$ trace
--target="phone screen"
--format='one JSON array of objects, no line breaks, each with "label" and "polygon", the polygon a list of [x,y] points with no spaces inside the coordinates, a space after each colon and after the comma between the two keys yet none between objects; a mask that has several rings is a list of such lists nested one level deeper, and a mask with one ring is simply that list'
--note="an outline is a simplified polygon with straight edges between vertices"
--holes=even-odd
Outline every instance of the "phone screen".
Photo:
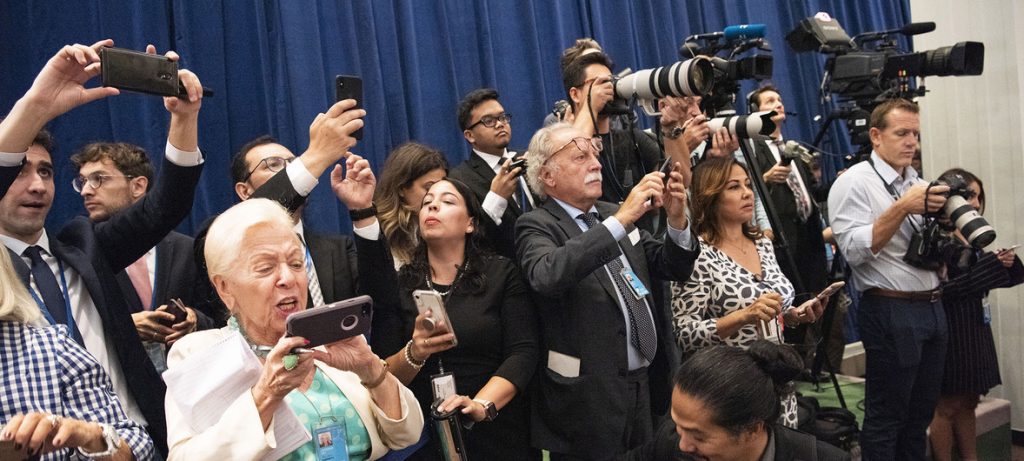
[{"label": "phone screen", "polygon": [[[359,76],[341,75],[336,76],[336,102],[348,99],[354,99],[356,103],[355,109],[363,109],[363,89],[362,80]],[[361,140],[363,135],[363,127],[352,134],[355,139]]]}]

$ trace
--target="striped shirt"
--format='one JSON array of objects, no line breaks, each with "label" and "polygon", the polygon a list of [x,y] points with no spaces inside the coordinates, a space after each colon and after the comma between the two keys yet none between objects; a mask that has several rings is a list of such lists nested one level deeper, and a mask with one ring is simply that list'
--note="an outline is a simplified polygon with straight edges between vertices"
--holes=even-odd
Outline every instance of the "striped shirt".
[{"label": "striped shirt", "polygon": [[852,269],[852,279],[856,286],[862,290],[877,288],[902,291],[925,291],[935,289],[940,283],[936,272],[914,267],[903,261],[915,226],[920,230],[923,226],[923,218],[919,215],[911,215],[901,221],[899,228],[886,245],[877,254],[871,251],[873,225],[880,215],[893,205],[895,199],[885,187],[890,184],[900,197],[915,184],[924,183],[912,167],[907,166],[902,176],[872,150],[871,156],[872,162],[861,162],[850,168],[836,180],[831,189],[828,199],[831,226],[838,243]]},{"label": "striped shirt", "polygon": [[[111,425],[124,442],[131,448],[136,460],[151,459],[154,452],[153,441],[141,425],[127,418],[113,389],[109,376],[89,353],[69,337],[64,325],[53,327],[39,327],[0,320],[0,424],[6,424],[14,415],[31,412],[43,412],[74,419]],[[42,460],[84,459],[75,449],[66,448],[42,456]]]}]

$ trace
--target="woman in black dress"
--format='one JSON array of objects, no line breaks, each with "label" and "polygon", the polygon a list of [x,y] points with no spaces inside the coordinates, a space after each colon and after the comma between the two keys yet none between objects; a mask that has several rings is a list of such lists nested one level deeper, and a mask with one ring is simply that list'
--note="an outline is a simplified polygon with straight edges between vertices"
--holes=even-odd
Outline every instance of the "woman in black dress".
[{"label": "woman in black dress", "polygon": [[[524,394],[536,368],[538,357],[538,336],[535,313],[525,285],[513,263],[504,257],[482,253],[480,243],[482,229],[477,223],[484,215],[474,195],[463,183],[450,179],[437,182],[427,191],[418,214],[419,243],[410,262],[402,267],[396,276],[391,259],[383,245],[359,244],[359,251],[378,251],[379,267],[365,268],[380,274],[379,283],[367,289],[378,307],[397,310],[401,325],[400,331],[378,333],[399,338],[381,338],[380,344],[405,344],[398,351],[377,351],[392,356],[388,359],[391,371],[412,389],[427,415],[435,399],[431,377],[443,372],[453,373],[456,394],[448,396],[442,405],[444,409],[460,408],[465,417],[477,423],[464,434],[469,459],[519,460],[540,459],[540,452],[532,448],[529,441],[529,400]],[[458,344],[454,347],[448,327],[440,324],[431,331],[425,327],[424,316],[419,314],[413,299],[413,290],[433,290],[441,295]],[[440,459],[439,446],[432,430],[430,441],[409,459]]]},{"label": "woman in black dress", "polygon": [[[929,431],[935,461],[951,460],[954,446],[958,446],[960,459],[978,459],[975,436],[975,411],[981,395],[987,394],[992,387],[1001,384],[995,346],[990,323],[991,318],[987,297],[990,289],[1013,286],[1024,282],[1024,266],[1011,249],[988,252],[972,248],[957,230],[952,237],[958,250],[947,252],[947,279],[942,285],[943,293],[942,300],[948,322],[949,340],[941,396]],[[985,200],[983,184],[976,176],[962,169],[951,169],[940,176],[944,178],[956,174],[962,175],[974,195],[969,202],[980,212],[984,212]]]}]

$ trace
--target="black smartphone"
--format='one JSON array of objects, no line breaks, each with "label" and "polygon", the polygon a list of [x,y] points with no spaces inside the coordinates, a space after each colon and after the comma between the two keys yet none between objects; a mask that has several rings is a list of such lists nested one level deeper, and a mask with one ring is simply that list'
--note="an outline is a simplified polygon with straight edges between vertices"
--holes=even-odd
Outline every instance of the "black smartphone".
[{"label": "black smartphone", "polygon": [[[355,109],[363,109],[363,91],[362,80],[359,76],[339,75],[336,78],[336,102],[348,99],[354,99],[356,103]],[[363,135],[363,127],[352,134],[354,139],[361,140]]]},{"label": "black smartphone", "polygon": [[[162,55],[150,54],[133,50],[110,47],[100,48],[102,86],[149,94],[182,98],[187,98],[187,93],[184,86],[178,78],[178,63]],[[213,97],[213,91],[207,87],[203,87],[203,97]]]},{"label": "black smartphone", "polygon": [[151,54],[125,49],[109,47],[100,48],[101,70],[101,77],[103,86],[144,93],[165,96],[179,96],[178,63],[164,56]]},{"label": "black smartphone", "polygon": [[674,167],[674,163],[672,157],[667,157],[659,169],[660,173],[661,172],[665,175],[663,179],[665,184],[667,184],[669,180],[669,176]]},{"label": "black smartphone", "polygon": [[372,317],[372,299],[367,295],[357,297],[306,310],[289,315],[286,320],[286,331],[288,336],[300,336],[311,342],[305,347],[310,348],[332,343],[352,337],[367,333],[370,329]]},{"label": "black smartphone", "polygon": [[511,171],[517,168],[522,168],[517,176],[521,176],[526,173],[527,161],[525,157],[518,157],[513,160],[509,165],[506,171]]},{"label": "black smartphone", "polygon": [[167,306],[166,312],[174,315],[174,319],[168,322],[168,327],[179,323],[183,321],[187,318],[187,312],[183,303],[179,298],[173,298],[167,302],[166,306]]}]

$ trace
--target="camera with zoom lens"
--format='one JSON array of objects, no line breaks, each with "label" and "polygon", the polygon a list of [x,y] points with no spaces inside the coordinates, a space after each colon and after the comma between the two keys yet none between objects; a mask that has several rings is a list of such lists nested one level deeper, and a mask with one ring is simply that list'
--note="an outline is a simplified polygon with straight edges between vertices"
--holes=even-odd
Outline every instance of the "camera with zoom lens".
[{"label": "camera with zoom lens", "polygon": [[605,107],[613,113],[628,113],[628,107],[624,102],[634,98],[649,116],[659,115],[655,102],[659,99],[668,96],[680,97],[689,96],[701,96],[710,91],[713,80],[713,71],[711,63],[707,58],[699,57],[656,68],[645,69],[622,76],[613,76],[612,83],[616,99]]},{"label": "camera with zoom lens", "polygon": [[[927,222],[923,229],[913,234],[904,261],[916,267],[932,270],[936,270],[946,262],[961,260],[963,256],[959,252],[963,249],[948,232],[956,228],[972,247],[981,249],[992,243],[997,236],[994,229],[969,202],[974,195],[963,175],[951,174],[932,182],[929,187],[946,185],[950,187],[945,205],[939,212],[926,214]],[[949,224],[944,223],[941,218],[945,218]]]}]

